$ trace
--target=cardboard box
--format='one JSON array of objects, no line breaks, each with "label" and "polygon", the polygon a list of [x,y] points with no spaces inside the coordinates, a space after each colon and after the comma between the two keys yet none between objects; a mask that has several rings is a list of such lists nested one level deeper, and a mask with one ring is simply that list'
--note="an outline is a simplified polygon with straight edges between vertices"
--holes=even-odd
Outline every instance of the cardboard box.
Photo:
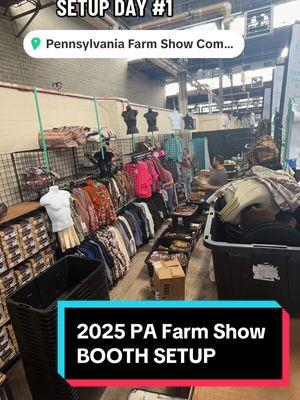
[{"label": "cardboard box", "polygon": [[9,324],[8,326],[7,324],[6,330],[7,328],[7,332],[14,347],[16,352],[19,353],[19,348],[15,334],[15,333],[11,324]]},{"label": "cardboard box", "polygon": [[29,272],[25,275],[21,275],[17,277],[17,282],[19,287],[20,287],[26,284],[31,280],[32,280],[34,276],[32,271]]},{"label": "cardboard box", "polygon": [[5,326],[0,329],[0,348],[3,348],[1,347],[7,345],[8,342],[10,342],[10,338],[7,331]]},{"label": "cardboard box", "polygon": [[24,264],[22,264],[15,269],[15,276],[19,287],[25,284],[30,281],[34,277],[32,269],[29,262]]},{"label": "cardboard box", "polygon": [[21,253],[9,255],[6,259],[8,268],[12,268],[19,264],[23,261],[25,260],[25,258],[23,252],[20,254]]},{"label": "cardboard box", "polygon": [[47,234],[47,237],[44,238],[38,241],[38,243],[39,249],[43,249],[46,246],[50,245],[50,240]]},{"label": "cardboard box", "polygon": [[6,241],[2,241],[2,249],[4,253],[9,252],[10,252],[10,249],[20,246],[20,243],[19,236],[16,236],[11,238],[4,240]]},{"label": "cardboard box", "polygon": [[23,232],[29,230],[33,230],[34,227],[33,226],[32,222],[28,219],[22,219],[24,218],[17,220],[17,226],[19,233],[23,234]]},{"label": "cardboard box", "polygon": [[21,246],[16,246],[5,250],[6,263],[7,263],[8,268],[12,268],[23,261],[24,261],[25,257],[24,256],[23,251]]},{"label": "cardboard box", "polygon": [[8,269],[7,266],[5,255],[0,246],[0,274],[1,274],[7,270]]},{"label": "cardboard box", "polygon": [[185,274],[178,259],[168,261],[160,261],[153,263],[154,269],[154,274],[152,280],[152,286],[157,298],[161,300],[185,300]]},{"label": "cardboard box", "polygon": [[42,249],[46,246],[50,244],[50,239],[47,231],[41,231],[41,232],[35,234],[37,244],[39,248],[40,249]]},{"label": "cardboard box", "polygon": [[16,237],[18,237],[18,230],[10,226],[6,227],[5,227],[0,230],[0,240],[2,244],[7,240]]},{"label": "cardboard box", "polygon": [[37,247],[37,242],[34,236],[34,239],[30,238],[25,239],[23,240],[21,246],[22,244],[23,249],[26,249],[28,247],[33,247],[33,246]]},{"label": "cardboard box", "polygon": [[6,303],[6,297],[5,295],[1,293],[0,296],[0,322],[1,324],[5,323],[5,322],[9,317],[8,311]]},{"label": "cardboard box", "polygon": [[17,282],[15,276],[14,269],[13,271],[12,269],[7,272],[3,273],[0,278],[0,292],[6,296],[9,295],[6,293],[10,293],[13,288],[17,286]]},{"label": "cardboard box", "polygon": [[33,231],[31,230],[26,230],[28,231],[23,231],[23,233],[20,233],[19,236],[21,242],[23,242],[25,240],[33,240],[35,239],[35,235]]},{"label": "cardboard box", "polygon": [[28,260],[31,264],[36,265],[44,264],[43,263],[43,257],[42,252],[41,252],[37,254],[33,256],[33,257]]},{"label": "cardboard box", "polygon": [[10,360],[16,356],[16,352],[14,346],[13,348],[12,344],[7,344],[7,346],[3,349],[1,350],[0,355],[0,368],[1,368]]},{"label": "cardboard box", "polygon": [[29,259],[29,260],[33,273],[33,275],[36,276],[38,275],[45,270],[45,261],[42,257],[41,259],[37,258],[33,258]]},{"label": "cardboard box", "polygon": [[6,262],[4,263],[0,263],[0,274],[1,274],[7,271],[8,269],[7,264],[6,266]]},{"label": "cardboard box", "polygon": [[40,223],[38,227],[37,225],[34,230],[35,235],[37,235],[41,234],[46,233],[48,234],[47,229],[44,223]]},{"label": "cardboard box", "polygon": [[34,226],[34,229],[41,227],[43,224],[44,226],[44,219],[42,214],[41,213],[38,213],[34,214],[28,218],[29,222]]},{"label": "cardboard box", "polygon": [[35,233],[35,237],[37,241],[40,241],[46,238],[50,239],[49,238],[48,233],[46,230],[46,229],[43,230]]},{"label": "cardboard box", "polygon": [[38,252],[39,250],[39,244],[35,241],[30,240],[29,244],[24,246],[23,249],[24,257],[27,258],[32,256]]}]

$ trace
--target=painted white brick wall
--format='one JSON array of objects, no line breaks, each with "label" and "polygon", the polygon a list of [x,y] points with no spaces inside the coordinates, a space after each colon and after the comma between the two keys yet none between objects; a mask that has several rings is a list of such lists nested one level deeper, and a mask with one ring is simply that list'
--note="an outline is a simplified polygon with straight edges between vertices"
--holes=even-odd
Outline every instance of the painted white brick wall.
[{"label": "painted white brick wall", "polygon": [[[63,91],[89,95],[124,97],[133,102],[163,107],[165,106],[165,96],[163,84],[156,80],[151,80],[145,75],[139,72],[128,71],[126,59],[81,59],[39,60],[30,58],[23,50],[23,38],[30,30],[39,29],[91,29],[90,25],[78,18],[67,19],[56,17],[54,6],[42,11],[20,38],[16,39],[15,34],[27,20],[28,16],[20,19],[13,23],[7,20],[0,19],[0,81],[29,85],[36,85],[43,88],[51,88],[51,83],[59,81],[63,83]],[[21,6],[13,13],[25,11],[29,6]]]}]

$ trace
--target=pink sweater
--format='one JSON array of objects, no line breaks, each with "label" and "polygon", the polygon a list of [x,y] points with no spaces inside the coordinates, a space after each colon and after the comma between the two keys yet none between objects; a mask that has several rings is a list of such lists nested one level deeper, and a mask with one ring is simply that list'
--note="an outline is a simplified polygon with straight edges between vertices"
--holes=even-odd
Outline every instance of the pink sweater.
[{"label": "pink sweater", "polygon": [[152,179],[152,185],[153,191],[158,191],[159,189],[159,176],[156,171],[155,168],[153,161],[150,159],[146,160],[145,161],[146,165],[149,173]]},{"label": "pink sweater", "polygon": [[135,193],[137,197],[144,198],[148,198],[152,196],[152,179],[149,173],[145,162],[139,161],[138,160],[137,164],[131,163],[127,163],[124,168],[126,172],[127,172],[133,177],[134,183]]}]

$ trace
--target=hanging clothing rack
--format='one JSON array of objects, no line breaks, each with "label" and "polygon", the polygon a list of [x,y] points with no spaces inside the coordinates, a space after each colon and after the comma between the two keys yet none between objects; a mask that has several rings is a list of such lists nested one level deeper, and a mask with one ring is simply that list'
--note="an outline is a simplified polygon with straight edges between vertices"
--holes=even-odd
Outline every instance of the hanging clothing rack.
[{"label": "hanging clothing rack", "polygon": [[131,156],[133,162],[142,160],[148,157],[148,156],[153,154],[153,151],[151,150],[147,151],[141,153],[133,154]]},{"label": "hanging clothing rack", "polygon": [[136,202],[138,198],[136,197],[134,198],[130,201],[116,210],[116,213],[118,216],[128,208],[132,203]]}]

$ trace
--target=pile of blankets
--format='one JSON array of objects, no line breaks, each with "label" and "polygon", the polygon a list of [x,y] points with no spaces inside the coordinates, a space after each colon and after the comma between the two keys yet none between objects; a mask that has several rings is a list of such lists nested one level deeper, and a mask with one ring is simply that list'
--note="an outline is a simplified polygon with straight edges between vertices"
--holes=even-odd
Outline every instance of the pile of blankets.
[{"label": "pile of blankets", "polygon": [[297,181],[292,177],[282,171],[274,171],[261,166],[255,166],[245,174],[244,178],[231,182],[217,190],[206,202],[212,203],[223,195],[226,203],[224,208],[219,211],[221,221],[239,225],[241,217],[241,213],[244,209],[253,204],[262,204],[269,208],[275,215],[280,211],[285,211],[293,213],[297,210],[300,205],[300,187]]}]

